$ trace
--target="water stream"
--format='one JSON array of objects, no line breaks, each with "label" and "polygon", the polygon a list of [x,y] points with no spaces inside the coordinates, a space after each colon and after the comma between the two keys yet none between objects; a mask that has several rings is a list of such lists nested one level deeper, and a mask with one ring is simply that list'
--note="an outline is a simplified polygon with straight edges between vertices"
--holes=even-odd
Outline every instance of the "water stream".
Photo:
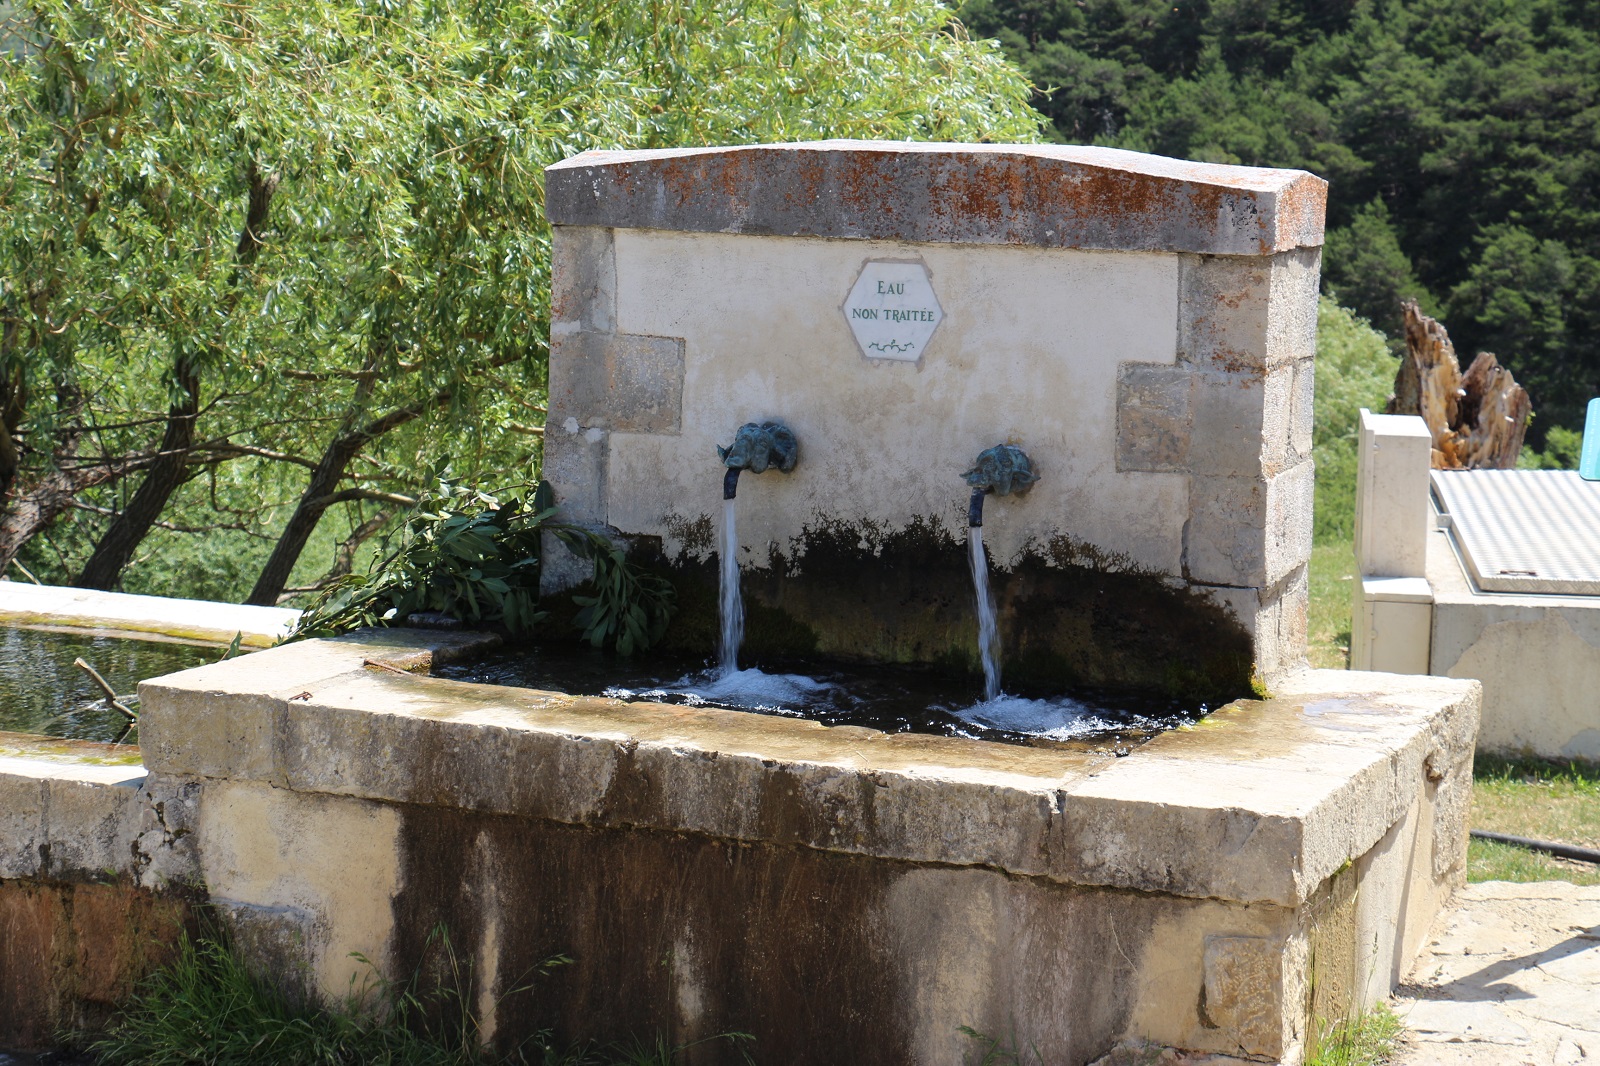
[{"label": "water stream", "polygon": [[1096,692],[1012,694],[1002,693],[999,632],[981,526],[969,527],[968,546],[979,627],[979,648],[984,680],[983,696],[977,700],[934,674],[890,667],[851,667],[840,664],[777,662],[739,666],[746,622],[740,580],[736,499],[724,499],[719,542],[719,641],[714,664],[654,655],[654,664],[618,661],[603,656],[573,659],[555,648],[510,651],[472,664],[444,667],[439,674],[452,678],[634,700],[729,708],[808,718],[832,725],[861,725],[889,732],[916,732],[1020,742],[1126,742],[1194,718],[1196,710],[1165,699]]},{"label": "water stream", "polygon": [[744,635],[744,616],[738,559],[739,542],[736,527],[735,507],[736,499],[723,500],[723,510],[720,547],[720,636],[718,654],[718,674],[723,677],[730,677],[738,673],[737,657]]},{"label": "water stream", "polygon": [[978,642],[985,682],[985,703],[992,703],[1000,697],[1001,691],[1000,651],[995,602],[988,580],[988,564],[983,542],[982,527],[975,525],[968,528],[969,562],[973,578],[979,627]]}]

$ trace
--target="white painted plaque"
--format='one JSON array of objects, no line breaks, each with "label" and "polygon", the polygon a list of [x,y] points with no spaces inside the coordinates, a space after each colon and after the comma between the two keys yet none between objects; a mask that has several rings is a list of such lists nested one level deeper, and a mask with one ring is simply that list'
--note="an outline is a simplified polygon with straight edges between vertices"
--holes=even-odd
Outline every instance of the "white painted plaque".
[{"label": "white painted plaque", "polygon": [[926,267],[915,261],[874,260],[866,263],[843,305],[843,311],[862,353],[869,358],[914,362],[919,359],[943,317],[942,309],[934,293]]}]

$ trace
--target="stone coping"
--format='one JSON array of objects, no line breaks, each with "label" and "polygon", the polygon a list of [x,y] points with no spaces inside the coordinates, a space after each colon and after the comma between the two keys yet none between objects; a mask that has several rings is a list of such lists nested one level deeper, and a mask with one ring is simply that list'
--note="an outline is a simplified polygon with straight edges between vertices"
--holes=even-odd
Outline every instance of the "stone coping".
[{"label": "stone coping", "polygon": [[208,643],[229,644],[237,632],[245,646],[266,647],[287,636],[300,614],[298,610],[98,591],[0,580],[0,623],[71,629],[90,629]]},{"label": "stone coping", "polygon": [[[1296,906],[1343,865],[1365,854],[1414,803],[1425,781],[1466,781],[1477,724],[1479,687],[1475,681],[1333,671],[1309,671],[1282,682],[1276,699],[1223,707],[1197,726],[1158,736],[1126,758],[846,727],[740,712],[636,703],[458,682],[406,673],[476,649],[472,635],[369,630],[346,638],[303,642],[141,683],[143,750],[151,773],[179,778],[259,781],[290,790],[539,818],[569,824],[693,833],[949,866],[978,866],[1066,883]],[[1465,834],[1466,795],[1440,797],[1437,832]]]},{"label": "stone coping", "polygon": [[1082,146],[832,140],[734,147],[584,152],[546,169],[547,213],[553,224],[785,236],[1260,256],[1322,245],[1327,182],[1306,172],[1192,162],[1110,148]]},{"label": "stone coping", "polygon": [[0,731],[0,880],[19,878],[94,880],[130,873],[136,864],[133,843],[137,840],[143,809],[141,790],[147,776],[136,747],[59,739]]}]

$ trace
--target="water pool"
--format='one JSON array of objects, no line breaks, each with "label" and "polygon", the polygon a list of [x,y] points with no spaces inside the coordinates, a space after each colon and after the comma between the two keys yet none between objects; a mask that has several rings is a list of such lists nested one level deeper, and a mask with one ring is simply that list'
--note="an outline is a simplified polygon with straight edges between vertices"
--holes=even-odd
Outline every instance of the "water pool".
[{"label": "water pool", "polygon": [[1028,744],[1115,749],[1130,746],[1172,727],[1197,720],[1208,709],[1157,696],[1084,689],[1052,693],[1020,690],[984,700],[981,686],[931,672],[876,666],[773,662],[727,674],[703,660],[662,656],[632,662],[590,649],[558,646],[505,650],[477,660],[436,667],[433,674],[450,679],[638,701],[726,708],[817,720],[828,725],[856,725],[892,733],[911,732]]},{"label": "water pool", "polygon": [[166,641],[144,640],[93,632],[71,632],[0,626],[0,730],[84,740],[137,742],[137,729],[130,730],[123,715],[103,702],[101,689],[73,661],[79,657],[92,665],[119,694],[133,694],[139,681],[213,662],[223,654],[219,648]]}]

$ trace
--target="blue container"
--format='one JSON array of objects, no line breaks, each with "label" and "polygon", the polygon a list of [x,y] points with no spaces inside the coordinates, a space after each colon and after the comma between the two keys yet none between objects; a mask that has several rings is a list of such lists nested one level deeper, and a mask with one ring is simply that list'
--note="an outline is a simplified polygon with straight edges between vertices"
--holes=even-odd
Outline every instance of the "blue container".
[{"label": "blue container", "polygon": [[1579,469],[1580,477],[1589,481],[1600,481],[1600,397],[1590,400],[1587,409],[1586,421],[1582,442]]}]

